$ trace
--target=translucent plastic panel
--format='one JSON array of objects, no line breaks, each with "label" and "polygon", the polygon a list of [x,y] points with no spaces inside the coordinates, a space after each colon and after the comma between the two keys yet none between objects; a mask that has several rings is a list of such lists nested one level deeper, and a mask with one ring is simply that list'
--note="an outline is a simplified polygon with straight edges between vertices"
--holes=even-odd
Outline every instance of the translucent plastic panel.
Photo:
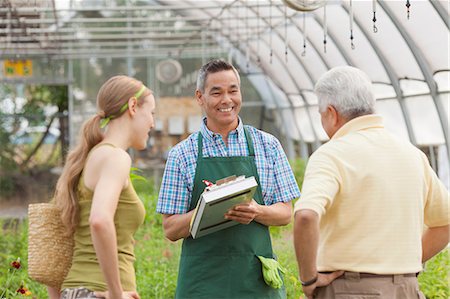
[{"label": "translucent plastic panel", "polygon": [[423,94],[426,93],[430,93],[430,91],[427,83],[423,81],[403,79],[399,81],[401,90],[402,90],[404,96],[413,95]]},{"label": "translucent plastic panel", "polygon": [[253,84],[255,88],[259,93],[263,101],[268,109],[274,109],[276,106],[275,100],[267,82],[264,76],[262,75],[247,75],[247,77],[252,84]]},{"label": "translucent plastic panel", "polygon": [[[286,93],[298,93],[298,89],[293,81],[293,79],[286,71],[283,62],[279,56],[278,51],[273,57],[272,63],[270,63],[269,55],[261,55],[260,57],[261,61],[260,66],[262,68],[263,72],[270,76],[275,83]],[[266,36],[260,40],[264,41],[266,40]],[[276,51],[275,48],[274,46],[274,51]]]},{"label": "translucent plastic panel", "polygon": [[[354,49],[351,48],[349,24],[349,16],[346,10],[342,6],[330,4],[327,7],[328,32],[336,38],[336,43],[340,43],[342,49],[350,58],[353,64],[367,73],[373,81],[385,82],[388,83],[389,81],[384,68],[372,47],[365,37],[363,32],[360,30],[357,22],[359,14],[355,13],[355,20],[353,24]],[[367,1],[361,3],[364,3],[370,13],[371,6],[371,2]]]},{"label": "translucent plastic panel", "polygon": [[448,15],[449,13],[449,11],[450,7],[448,3],[448,0],[438,0],[440,1],[436,1],[440,3],[444,10],[445,11],[446,11]]},{"label": "translucent plastic panel", "polygon": [[[273,5],[267,5],[269,1],[259,0],[259,3],[262,4],[259,8],[259,12],[262,17],[265,18],[270,19],[270,16],[272,16],[272,25],[276,25],[282,19],[279,19],[283,16],[284,10],[281,10],[274,5],[272,4],[279,4],[282,2],[280,1],[273,1],[269,2]],[[247,1],[250,2],[256,3],[253,1]]]},{"label": "translucent plastic panel", "polygon": [[450,112],[449,114],[450,106],[450,94],[448,93],[444,93],[446,94],[440,94],[439,96],[439,100],[442,106],[444,111],[443,112],[445,113],[447,120],[450,120]]},{"label": "translucent plastic panel", "polygon": [[425,57],[425,61],[431,68],[431,72],[448,67],[449,39],[450,37],[448,27],[445,26],[440,16],[429,1],[416,1],[412,2],[411,13],[409,20],[406,17],[405,7],[403,1],[383,1],[391,10],[395,17],[402,25],[404,29],[418,48],[415,50]]},{"label": "translucent plastic panel", "polygon": [[[373,33],[372,10],[372,1],[353,1],[354,14],[355,18],[360,24],[383,54],[392,68],[395,72],[396,77],[401,77],[424,78],[408,46],[395,25],[385,13],[378,2],[376,12],[377,20],[376,25],[378,29],[377,33]],[[401,6],[397,9],[402,15],[403,19],[407,22],[405,5],[404,1],[383,1],[383,3],[395,3]],[[362,42],[367,42],[360,39],[360,33],[355,32],[355,42],[357,49]],[[376,79],[375,72],[371,68],[367,68],[368,73],[374,81],[378,81],[385,82],[385,81]],[[369,60],[371,59],[362,53],[360,58]],[[348,1],[345,1],[346,8],[349,8]],[[345,24],[348,29],[348,20]],[[414,1],[415,4],[421,1]]]},{"label": "translucent plastic panel", "polygon": [[275,101],[276,107],[281,108],[289,108],[290,110],[291,104],[285,94],[270,78],[266,78],[266,81],[270,89],[271,94],[272,94]]},{"label": "translucent plastic panel", "polygon": [[302,95],[292,94],[293,95],[288,95],[289,98],[291,103],[292,103],[293,108],[302,107],[306,106],[305,105],[305,102]]},{"label": "translucent plastic panel", "polygon": [[[327,34],[326,52],[324,52],[324,46],[323,39],[324,41],[323,22],[323,7],[313,13],[308,13],[306,19],[306,34],[307,38],[306,49],[304,58],[314,57],[315,51],[320,55],[325,65],[329,68],[336,66],[348,64],[342,54],[337,48],[332,35]],[[294,21],[303,31],[303,14],[298,14]],[[323,71],[320,67],[315,71],[319,73],[315,75],[320,76]],[[303,46],[303,39],[299,39],[297,43],[301,46]]]},{"label": "translucent plastic panel", "polygon": [[450,91],[450,72],[448,71],[445,71],[437,73],[434,75],[434,79],[436,82],[438,87],[438,91]]},{"label": "translucent plastic panel", "polygon": [[382,115],[385,127],[387,129],[395,135],[399,137],[404,139],[409,140],[408,132],[401,108],[397,100],[381,100],[376,102],[376,113]]},{"label": "translucent plastic panel", "polygon": [[315,133],[311,125],[311,121],[309,116],[308,116],[306,108],[294,108],[295,119],[300,129],[302,137],[305,142],[312,143],[316,141]]},{"label": "translucent plastic panel", "polygon": [[385,98],[392,98],[396,97],[396,94],[394,88],[390,85],[373,83],[373,90],[376,99]]},{"label": "translucent plastic panel", "polygon": [[316,95],[311,91],[303,91],[303,95],[309,105],[316,105],[318,104],[318,100]]},{"label": "translucent plastic panel", "polygon": [[[312,79],[308,75],[306,71],[302,61],[295,59],[291,56],[291,58],[286,64],[285,55],[285,47],[284,40],[279,36],[273,33],[272,40],[272,47],[274,55],[273,58],[272,67],[277,71],[270,74],[272,76],[278,76],[283,75],[280,73],[285,73],[289,77],[289,81],[295,80],[296,84],[294,84],[295,90],[292,89],[289,91],[298,93],[299,89],[310,89],[312,85]],[[264,37],[264,40],[268,41],[266,37]]]},{"label": "translucent plastic panel", "polygon": [[287,132],[284,133],[294,140],[299,140],[301,139],[296,123],[295,125],[295,120],[292,109],[284,109],[280,111],[282,119],[280,120],[284,123],[283,128],[286,128]]},{"label": "translucent plastic panel", "polygon": [[444,138],[441,125],[439,121],[439,117],[431,97],[429,96],[422,96],[418,97],[404,99],[410,116],[413,129],[418,145],[435,145],[444,144]]},{"label": "translucent plastic panel", "polygon": [[[287,67],[295,73],[297,71],[295,67],[291,62],[296,60],[300,60],[312,80],[312,83],[308,82],[299,82],[303,89],[312,89],[314,84],[323,73],[328,70],[327,62],[322,59],[322,48],[316,49],[316,45],[307,41],[307,46],[304,54],[303,41],[304,37],[301,31],[296,26],[302,28],[297,20],[299,19],[294,19],[292,25],[288,27],[288,39],[290,47],[288,51],[288,60]],[[314,23],[310,16],[307,22]]]},{"label": "translucent plastic panel", "polygon": [[312,106],[310,107],[309,108],[310,114],[313,128],[314,128],[316,135],[321,142],[325,141],[329,139],[321,124],[321,117],[320,115],[318,106]]},{"label": "translucent plastic panel", "polygon": [[447,188],[447,190],[450,190],[450,168],[449,161],[447,153],[447,149],[445,145],[440,145],[438,151],[438,175],[441,180]]}]

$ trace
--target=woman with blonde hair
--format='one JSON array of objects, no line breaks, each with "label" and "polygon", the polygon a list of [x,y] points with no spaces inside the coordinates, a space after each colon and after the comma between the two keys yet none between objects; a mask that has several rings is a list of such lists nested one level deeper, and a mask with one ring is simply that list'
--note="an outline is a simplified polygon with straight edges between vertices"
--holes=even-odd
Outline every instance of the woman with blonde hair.
[{"label": "woman with blonde hair", "polygon": [[61,209],[62,219],[69,234],[73,235],[75,243],[72,264],[60,290],[48,287],[50,298],[107,298],[111,299],[140,298],[136,291],[136,280],[134,266],[134,242],[133,235],[144,220],[145,210],[132,185],[129,178],[131,159],[126,150],[132,148],[139,150],[145,149],[149,132],[154,126],[153,114],[155,107],[155,100],[150,89],[134,78],[123,76],[115,76],[106,81],[99,90],[97,97],[98,113],[85,122],[83,127],[80,142],[69,154],[63,171],[56,186],[55,199],[56,205]]}]

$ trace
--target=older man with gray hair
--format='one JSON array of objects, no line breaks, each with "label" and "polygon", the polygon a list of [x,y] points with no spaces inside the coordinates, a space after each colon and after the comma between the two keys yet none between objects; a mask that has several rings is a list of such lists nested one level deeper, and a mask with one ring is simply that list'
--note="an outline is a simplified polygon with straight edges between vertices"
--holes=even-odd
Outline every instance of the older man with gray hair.
[{"label": "older man with gray hair", "polygon": [[294,242],[303,290],[308,298],[425,298],[419,290],[416,276],[422,269],[422,264],[446,247],[449,241],[449,193],[430,166],[426,156],[411,144],[392,135],[384,128],[382,118],[374,113],[375,99],[370,81],[366,74],[353,67],[345,66],[331,69],[319,79],[315,87],[319,102],[319,110],[323,127],[331,140],[317,150],[311,157],[307,166],[301,197],[295,207]]}]

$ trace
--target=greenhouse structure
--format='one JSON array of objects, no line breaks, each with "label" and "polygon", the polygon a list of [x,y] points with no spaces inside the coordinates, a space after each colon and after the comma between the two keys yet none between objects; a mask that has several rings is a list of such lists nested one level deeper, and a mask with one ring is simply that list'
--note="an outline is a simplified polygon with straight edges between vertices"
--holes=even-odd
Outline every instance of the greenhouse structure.
[{"label": "greenhouse structure", "polygon": [[[2,0],[0,8],[0,57],[3,65],[0,80],[1,84],[12,86],[20,94],[26,84],[59,85],[68,86],[68,133],[72,144],[83,119],[94,111],[96,90],[106,78],[119,73],[133,76],[147,83],[159,98],[192,98],[194,94],[197,68],[212,58],[222,58],[233,62],[238,67],[242,80],[244,101],[242,116],[245,122],[273,133],[281,140],[288,157],[307,157],[328,138],[321,127],[313,87],[319,76],[332,67],[343,65],[355,66],[366,72],[373,82],[377,100],[377,112],[384,117],[386,126],[401,138],[407,139],[427,153],[434,168],[448,177],[449,137],[449,6],[447,1],[328,1],[276,1],[254,0],[215,1],[89,0]],[[161,136],[182,135],[196,129],[197,118],[179,112],[158,123]]]},{"label": "greenhouse structure", "polygon": [[[242,224],[261,225],[285,269],[284,284],[288,298],[299,298],[309,284],[299,280],[297,252],[294,248],[297,215],[288,204],[301,202],[300,192],[308,163],[312,166],[321,149],[333,144],[325,130],[314,87],[323,74],[337,66],[353,66],[365,72],[371,80],[376,101],[375,113],[381,116],[386,129],[400,140],[409,142],[425,154],[433,170],[416,176],[423,180],[415,186],[441,204],[445,188],[450,188],[450,1],[442,0],[88,0],[0,0],[0,226],[0,298],[10,298],[23,295],[45,299],[48,290],[25,273],[18,277],[3,276],[17,273],[28,255],[28,205],[60,197],[55,189],[70,151],[77,146],[83,124],[98,112],[96,101],[99,88],[110,78],[117,75],[126,75],[137,79],[150,89],[155,98],[154,124],[146,142],[141,142],[143,150],[128,149],[132,167],[126,169],[122,189],[116,188],[117,203],[129,185],[147,211],[141,215],[144,225],[129,234],[133,240],[129,257],[136,258],[136,286],[142,298],[174,298],[182,243],[191,237],[185,217],[179,231],[188,233],[178,238],[169,238],[165,225],[168,217],[189,214],[195,207],[191,200],[200,188],[215,190],[212,182],[198,180],[196,166],[203,156],[184,164],[194,167],[192,173],[187,172],[182,188],[167,191],[186,205],[186,211],[169,213],[160,210],[167,174],[173,147],[200,130],[206,113],[196,97],[197,80],[201,66],[216,58],[232,63],[239,73],[242,104],[239,116],[243,123],[275,136],[281,142],[276,155],[287,170],[280,175],[288,183],[282,184],[268,174],[265,185],[281,193],[292,187],[291,199],[277,203],[286,204],[291,222],[266,224],[253,218]],[[418,268],[427,262],[424,272],[400,274],[416,279],[427,298],[449,298],[449,246],[446,238],[442,243],[443,252],[431,254],[430,261],[415,259]],[[67,179],[69,188],[66,205],[73,208],[69,214],[75,220],[81,205],[76,201],[83,176],[86,168],[80,164],[73,167],[78,173]],[[400,242],[416,245],[421,242],[419,231],[424,235],[437,227],[448,229],[448,223],[426,227],[423,221],[438,213],[420,214],[413,212],[420,224],[411,229],[416,242]],[[402,234],[402,214],[394,225],[383,227],[374,221],[369,229]],[[249,197],[247,204],[256,203],[257,209],[271,208],[263,198],[267,192],[261,192],[261,198]],[[115,115],[102,114],[98,119],[102,130]],[[260,159],[272,176],[275,163],[266,163],[265,147]],[[416,201],[422,212],[436,209],[437,204],[423,205],[421,198]],[[403,187],[396,181],[385,180],[388,190]],[[227,141],[220,140],[224,145],[224,158],[235,158],[228,150]],[[261,186],[256,159],[250,167]],[[371,172],[360,191],[375,177],[386,179]],[[396,196],[376,198],[400,198],[409,205],[409,196]],[[228,174],[210,180],[229,182]],[[91,210],[85,209],[88,220],[86,227],[90,228]],[[226,223],[233,205],[220,220]],[[92,147],[81,155],[84,164]],[[361,274],[378,275],[383,272],[361,271]],[[258,263],[264,263],[264,257],[253,254]],[[420,152],[408,145],[408,149],[417,157]],[[221,108],[220,112],[229,113],[234,107]],[[97,181],[91,191],[93,201]],[[121,113],[132,105],[120,107]],[[214,130],[213,138],[221,134]],[[248,145],[249,157],[253,147]],[[257,192],[264,188],[253,186]]]}]

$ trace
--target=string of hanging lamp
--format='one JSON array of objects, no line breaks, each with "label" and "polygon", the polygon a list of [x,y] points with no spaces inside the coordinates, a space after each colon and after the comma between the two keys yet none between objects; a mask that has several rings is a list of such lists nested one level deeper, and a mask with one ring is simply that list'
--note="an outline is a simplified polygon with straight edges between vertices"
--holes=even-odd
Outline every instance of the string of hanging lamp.
[{"label": "string of hanging lamp", "polygon": [[[327,0],[281,0],[284,4],[284,8],[280,9],[281,15],[285,20],[277,25],[283,24],[284,30],[279,35],[284,41],[284,57],[285,63],[288,63],[288,58],[291,47],[289,45],[288,35],[289,19],[292,17],[288,15],[287,8],[302,12],[302,37],[303,35],[301,56],[306,56],[308,37],[308,32],[307,15],[313,11],[318,9],[323,8],[323,20],[322,24],[323,36],[323,52],[327,53],[328,26],[327,15]],[[272,64],[274,52],[272,36],[274,29],[274,14],[273,10],[275,6],[273,0],[269,0],[268,7],[268,18],[267,22],[269,26],[269,39],[268,43],[269,49],[269,63]],[[249,40],[250,35],[249,21],[250,17],[247,10],[244,16],[240,15],[239,7],[236,7],[236,16],[238,20],[243,17],[246,25],[244,29],[246,38],[245,53],[246,67],[248,72],[250,65],[250,55],[249,51],[250,47]],[[346,0],[348,3],[349,31],[350,47],[353,51],[356,48],[354,30],[354,5],[353,0]],[[372,28],[374,33],[378,33],[377,20],[377,0],[372,0],[372,13],[371,22],[374,24]],[[256,44],[257,50],[256,63],[260,64],[260,48],[261,30],[256,30]],[[409,0],[405,3],[406,9],[406,16],[409,20],[411,4]],[[256,16],[260,16],[260,0],[256,0]],[[260,18],[257,18],[257,28],[260,28]],[[237,40],[239,40],[239,29],[236,27]],[[238,3],[245,0],[238,0]]]},{"label": "string of hanging lamp", "polygon": [[[307,38],[306,25],[306,14],[310,12],[318,9],[323,7],[323,28],[324,36],[323,34],[324,53],[326,53],[327,37],[327,16],[326,11],[327,1],[323,0],[282,0],[285,5],[290,8],[297,11],[303,12],[303,50],[301,54],[302,56],[306,56],[306,42]],[[354,21],[353,6],[353,0],[349,0],[349,21],[350,41],[350,45],[351,49],[355,49],[354,38],[353,25]],[[376,12],[377,4],[377,0],[372,0],[372,9],[373,15],[372,19],[373,25],[373,32],[377,34],[378,30],[376,23],[377,21]],[[405,6],[406,6],[407,18],[408,20],[410,17],[410,10],[411,4],[409,0],[407,0]],[[287,33],[286,34],[286,39],[285,43],[287,44]],[[287,50],[285,54],[287,60]],[[285,12],[285,18],[287,17]],[[285,31],[287,32],[287,28]]]}]

